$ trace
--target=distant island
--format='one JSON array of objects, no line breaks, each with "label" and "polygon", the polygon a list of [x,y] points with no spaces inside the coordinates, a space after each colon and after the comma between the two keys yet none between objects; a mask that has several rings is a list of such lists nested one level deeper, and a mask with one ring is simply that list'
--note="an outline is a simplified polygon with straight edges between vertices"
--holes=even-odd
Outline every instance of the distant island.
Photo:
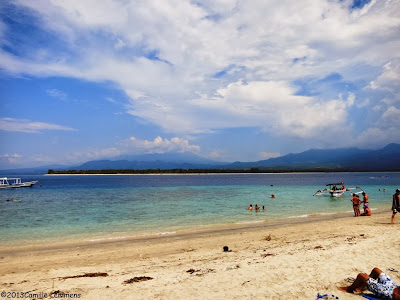
[{"label": "distant island", "polygon": [[124,169],[114,169],[92,170],[55,170],[49,169],[47,174],[52,175],[84,175],[111,174],[203,174],[216,173],[220,174],[247,173],[280,173],[293,172],[295,171],[269,170],[261,170],[257,168],[253,168],[249,169],[148,169],[144,170]]},{"label": "distant island", "polygon": [[[144,175],[149,174],[209,174],[247,174],[278,173],[304,173],[321,172],[325,173],[334,172],[378,172],[375,170],[350,170],[328,169],[306,169],[302,170],[294,169],[289,169],[267,170],[255,168],[249,169],[148,169],[144,170],[122,169],[115,169],[93,170],[55,170],[49,169],[47,173],[49,175],[129,175],[140,174]],[[380,170],[383,171],[392,171],[390,170]]]}]

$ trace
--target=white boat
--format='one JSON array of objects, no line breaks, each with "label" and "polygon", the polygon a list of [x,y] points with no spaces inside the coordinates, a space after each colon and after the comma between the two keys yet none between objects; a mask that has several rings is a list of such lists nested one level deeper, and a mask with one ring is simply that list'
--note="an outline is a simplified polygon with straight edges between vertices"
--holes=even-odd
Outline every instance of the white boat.
[{"label": "white boat", "polygon": [[22,178],[12,178],[2,177],[4,178],[0,178],[0,189],[14,188],[27,187],[31,187],[39,181],[35,180],[37,181],[22,182],[21,179]]},{"label": "white boat", "polygon": [[[363,192],[361,188],[357,186],[353,188],[346,188],[343,181],[339,183],[330,183],[326,185],[326,186],[330,187],[322,190],[318,190],[313,196],[327,195],[328,196],[335,197],[339,197],[343,196],[346,191],[357,194]],[[360,189],[361,191],[357,192],[352,191],[355,189]]]}]

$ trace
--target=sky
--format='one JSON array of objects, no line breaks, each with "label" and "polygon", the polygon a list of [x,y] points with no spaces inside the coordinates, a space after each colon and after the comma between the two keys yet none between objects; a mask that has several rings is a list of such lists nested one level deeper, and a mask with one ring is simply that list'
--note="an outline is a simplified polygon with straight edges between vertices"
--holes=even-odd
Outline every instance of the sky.
[{"label": "sky", "polygon": [[167,0],[163,1],[153,0],[1,0],[0,5],[0,169],[39,166],[55,164],[76,165],[87,161],[151,153],[190,153],[217,161],[256,161],[312,149],[356,147],[363,149],[379,149],[390,143],[400,143],[400,0]]}]

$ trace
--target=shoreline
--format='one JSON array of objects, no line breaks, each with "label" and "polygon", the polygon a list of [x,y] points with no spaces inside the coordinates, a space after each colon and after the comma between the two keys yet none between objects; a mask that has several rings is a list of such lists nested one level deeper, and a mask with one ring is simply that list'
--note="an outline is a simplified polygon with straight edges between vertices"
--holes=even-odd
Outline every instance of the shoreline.
[{"label": "shoreline", "polygon": [[[256,174],[264,175],[271,174],[275,175],[282,174],[316,174],[320,173],[323,174],[346,173],[400,173],[400,171],[351,171],[347,170],[341,171],[342,170],[336,171],[312,171],[308,170],[302,171],[283,171],[276,170],[269,172],[212,172],[206,173],[208,172],[178,173],[169,172],[161,173],[114,173],[92,173],[94,174],[88,173],[71,173],[49,174],[50,173],[38,174],[41,176],[81,176],[79,175],[88,176],[96,176],[100,175],[103,176],[126,175],[177,175],[181,176],[186,175],[242,175],[240,174],[247,175],[258,175]],[[27,175],[26,173],[21,175]]]},{"label": "shoreline", "polygon": [[[161,241],[167,239],[181,240],[206,235],[211,236],[215,236],[251,230],[266,230],[277,227],[284,226],[295,226],[300,224],[317,223],[327,221],[331,221],[355,217],[351,211],[339,213],[325,214],[316,213],[303,216],[298,216],[275,219],[245,222],[222,224],[214,224],[183,228],[172,231],[160,232],[149,232],[141,234],[131,234],[119,236],[114,233],[100,235],[96,234],[92,235],[86,235],[73,239],[69,239],[65,242],[61,242],[56,239],[40,239],[37,244],[22,245],[18,240],[12,245],[4,247],[0,246],[0,256],[2,253],[19,252],[39,251],[46,250],[56,250],[67,249],[77,247],[95,247],[98,245],[129,243],[137,244],[142,242],[151,241]],[[373,216],[388,214],[391,210],[381,209],[373,209]]]}]

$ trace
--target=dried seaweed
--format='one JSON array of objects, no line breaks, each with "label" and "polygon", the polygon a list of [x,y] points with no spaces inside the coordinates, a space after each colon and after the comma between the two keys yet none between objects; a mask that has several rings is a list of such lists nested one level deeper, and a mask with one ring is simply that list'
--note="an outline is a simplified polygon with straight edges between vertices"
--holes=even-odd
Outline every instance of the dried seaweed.
[{"label": "dried seaweed", "polygon": [[123,284],[130,284],[136,282],[146,281],[154,279],[151,277],[145,276],[141,276],[139,277],[135,277],[124,281]]},{"label": "dried seaweed", "polygon": [[86,273],[82,275],[68,276],[60,278],[62,279],[68,279],[73,278],[90,277],[106,277],[109,275],[106,273],[99,272],[95,273]]}]

